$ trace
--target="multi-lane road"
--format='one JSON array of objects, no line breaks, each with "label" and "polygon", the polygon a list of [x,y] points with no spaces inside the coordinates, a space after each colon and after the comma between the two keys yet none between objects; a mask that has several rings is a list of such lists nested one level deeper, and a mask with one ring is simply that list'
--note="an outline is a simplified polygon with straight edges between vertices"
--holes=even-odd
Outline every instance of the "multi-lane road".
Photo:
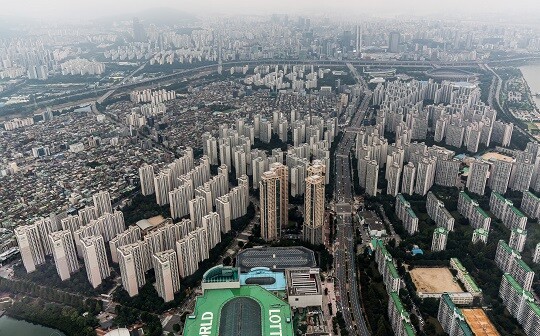
[{"label": "multi-lane road", "polygon": [[[339,307],[351,335],[370,336],[362,310],[360,291],[360,286],[357,276],[355,261],[356,261],[354,230],[352,218],[353,188],[353,179],[350,156],[356,140],[356,134],[354,130],[360,127],[371,100],[371,93],[367,89],[357,110],[339,143],[335,156],[336,181],[335,186],[335,197],[337,220],[337,238],[335,246],[335,265],[336,281],[339,293]],[[362,80],[353,67],[348,65],[357,81],[361,84]]]}]

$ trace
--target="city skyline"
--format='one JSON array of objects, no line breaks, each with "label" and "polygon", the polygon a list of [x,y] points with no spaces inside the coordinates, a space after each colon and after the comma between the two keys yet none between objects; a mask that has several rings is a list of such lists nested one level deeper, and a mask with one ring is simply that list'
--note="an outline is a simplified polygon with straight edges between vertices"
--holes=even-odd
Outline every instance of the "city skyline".
[{"label": "city skyline", "polygon": [[[405,2],[397,0],[388,0],[377,2],[360,2],[348,0],[338,0],[330,3],[324,0],[303,0],[291,2],[280,0],[269,2],[261,2],[256,4],[248,0],[229,0],[225,2],[217,0],[183,0],[181,4],[173,0],[159,0],[150,2],[141,0],[127,1],[115,1],[97,0],[90,3],[81,1],[63,0],[55,0],[44,2],[37,0],[28,0],[20,2],[11,2],[3,8],[2,16],[24,17],[46,21],[50,19],[91,19],[120,16],[128,17],[136,14],[144,15],[144,11],[158,9],[164,12],[169,8],[188,14],[205,15],[225,14],[230,15],[257,15],[279,13],[291,15],[298,15],[300,10],[307,15],[319,15],[323,17],[328,15],[345,17],[349,20],[354,20],[353,15],[372,15],[376,17],[388,17],[405,15],[414,16],[426,16],[444,13],[466,13],[471,14],[480,13],[497,14],[506,16],[520,14],[531,16],[540,11],[540,5],[535,0],[521,0],[519,6],[504,0],[490,1],[487,9],[484,2],[477,0],[470,1],[460,0],[449,2],[440,2],[435,5],[431,0],[414,0]],[[342,11],[346,6],[347,12]]]}]

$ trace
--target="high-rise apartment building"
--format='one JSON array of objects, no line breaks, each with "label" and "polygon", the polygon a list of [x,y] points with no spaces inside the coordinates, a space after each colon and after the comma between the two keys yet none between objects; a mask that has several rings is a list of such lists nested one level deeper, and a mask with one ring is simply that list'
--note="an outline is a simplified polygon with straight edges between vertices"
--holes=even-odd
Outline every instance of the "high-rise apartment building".
[{"label": "high-rise apartment building", "polygon": [[123,287],[128,293],[130,297],[138,295],[138,289],[144,285],[146,281],[145,276],[146,266],[144,265],[148,262],[149,256],[149,252],[144,242],[140,241],[135,243],[118,247],[117,252]]},{"label": "high-rise apartment building", "polygon": [[431,248],[433,252],[446,250],[446,246],[448,237],[448,230],[443,227],[437,227],[434,231],[433,235],[432,244],[432,248]]},{"label": "high-rise apartment building", "polygon": [[110,271],[105,249],[104,241],[102,236],[88,236],[90,237],[85,237],[80,240],[86,270],[89,281],[93,288],[97,288],[101,284],[103,279],[109,277]]},{"label": "high-rise apartment building", "polygon": [[112,205],[109,193],[106,191],[102,191],[98,193],[93,195],[93,201],[97,211],[97,216],[100,217],[105,214],[108,213],[113,213]]},{"label": "high-rise apartment building", "polygon": [[493,165],[490,174],[489,181],[489,185],[493,192],[496,192],[500,194],[505,194],[507,190],[510,179],[513,164],[510,162],[502,160],[497,160]]},{"label": "high-rise apartment building", "polygon": [[154,176],[154,186],[156,197],[156,203],[161,206],[165,205],[169,203],[169,194],[173,187],[172,183],[173,177],[171,169],[164,169]]},{"label": "high-rise apartment building", "polygon": [[436,167],[436,159],[431,157],[423,157],[418,163],[418,167],[416,171],[416,181],[415,185],[414,192],[423,196],[427,194],[434,182]]},{"label": "high-rise apartment building", "polygon": [[324,212],[325,190],[324,178],[319,175],[311,175],[306,178],[306,189],[304,201],[304,211],[305,213],[304,218],[303,239],[314,245],[324,244],[323,234],[324,230]]},{"label": "high-rise apartment building", "polygon": [[523,230],[519,228],[515,228],[511,230],[511,233],[508,245],[513,249],[521,253],[524,249],[525,243],[527,236],[527,230]]},{"label": "high-rise apartment building", "polygon": [[38,227],[34,224],[31,225],[19,226],[15,228],[15,234],[18,244],[24,267],[28,273],[35,271],[36,267],[45,263],[45,255],[38,230]]},{"label": "high-rise apartment building", "polygon": [[180,275],[179,271],[177,254],[173,249],[155,253],[153,256],[153,264],[156,277],[156,289],[160,297],[166,302],[174,300],[174,294],[180,290]]},{"label": "high-rise apartment building", "polygon": [[278,238],[281,234],[281,229],[287,225],[288,221],[288,167],[280,163],[274,163],[270,165],[270,170],[264,173],[259,184],[261,215],[261,234],[263,239],[268,240],[273,240]]},{"label": "high-rise apartment building", "polygon": [[411,235],[418,231],[418,224],[419,220],[418,218],[412,209],[409,202],[405,200],[402,194],[398,194],[396,198],[396,214],[398,218],[402,221],[405,228],[407,232]]},{"label": "high-rise apartment building", "polygon": [[484,195],[486,184],[486,182],[489,170],[489,164],[478,160],[472,163],[470,168],[466,186],[469,191],[480,195]]},{"label": "high-rise apartment building", "polygon": [[377,194],[377,190],[378,178],[379,166],[376,160],[371,160],[366,162],[366,177],[365,188],[366,194],[370,195],[371,196],[376,196]]},{"label": "high-rise apartment building", "polygon": [[416,178],[416,169],[413,163],[409,162],[408,164],[403,167],[403,173],[402,182],[401,193],[411,195],[414,193],[414,189]]},{"label": "high-rise apartment building", "polygon": [[154,171],[153,166],[145,164],[139,168],[139,175],[141,187],[141,193],[143,196],[147,196],[155,193],[154,182]]},{"label": "high-rise apartment building", "polygon": [[62,281],[69,279],[71,274],[79,270],[80,266],[77,259],[77,255],[71,231],[67,230],[52,232],[49,236],[53,247],[53,255],[57,271]]},{"label": "high-rise apartment building", "polygon": [[437,318],[441,325],[444,331],[450,336],[472,336],[474,335],[472,331],[466,321],[461,311],[454,303],[452,299],[448,293],[444,293],[441,297],[439,305],[438,314]]},{"label": "high-rise apartment building", "polygon": [[193,229],[197,228],[202,227],[202,219],[208,212],[206,200],[202,197],[198,196],[193,199],[189,201],[189,211],[191,222],[193,226]]}]

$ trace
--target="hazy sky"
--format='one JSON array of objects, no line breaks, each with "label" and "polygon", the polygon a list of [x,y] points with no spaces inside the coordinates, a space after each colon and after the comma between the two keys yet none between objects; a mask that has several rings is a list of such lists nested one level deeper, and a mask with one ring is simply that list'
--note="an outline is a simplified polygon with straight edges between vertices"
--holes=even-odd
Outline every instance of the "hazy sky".
[{"label": "hazy sky", "polygon": [[247,14],[258,13],[264,14],[279,13],[299,14],[306,13],[341,13],[350,15],[364,13],[389,15],[402,14],[428,14],[438,12],[451,12],[455,11],[464,12],[514,13],[521,12],[530,14],[533,12],[540,13],[540,0],[534,0],[397,0],[0,0],[3,4],[0,15],[19,16],[48,19],[54,19],[62,17],[81,18],[91,18],[114,15],[121,13],[129,14],[139,12],[149,8],[158,7],[169,7],[188,12],[198,14],[207,12],[232,14],[237,13]]}]

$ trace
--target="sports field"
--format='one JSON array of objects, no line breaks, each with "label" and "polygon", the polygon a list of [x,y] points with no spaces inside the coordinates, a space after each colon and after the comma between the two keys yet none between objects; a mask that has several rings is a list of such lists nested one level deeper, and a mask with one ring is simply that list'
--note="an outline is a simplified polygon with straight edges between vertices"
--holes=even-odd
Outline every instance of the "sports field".
[{"label": "sports field", "polygon": [[482,155],[482,159],[486,160],[487,161],[492,161],[499,160],[508,162],[512,162],[513,160],[512,158],[503,154],[493,152],[489,152]]},{"label": "sports field", "polygon": [[448,268],[444,267],[438,268],[415,268],[409,272],[418,292],[423,293],[442,293],[446,292],[451,293],[458,293],[463,291],[457,282],[454,282],[454,278]]},{"label": "sports field", "polygon": [[499,336],[499,333],[489,319],[486,314],[482,309],[462,309],[462,313],[464,316],[466,321],[469,325],[476,336]]}]

